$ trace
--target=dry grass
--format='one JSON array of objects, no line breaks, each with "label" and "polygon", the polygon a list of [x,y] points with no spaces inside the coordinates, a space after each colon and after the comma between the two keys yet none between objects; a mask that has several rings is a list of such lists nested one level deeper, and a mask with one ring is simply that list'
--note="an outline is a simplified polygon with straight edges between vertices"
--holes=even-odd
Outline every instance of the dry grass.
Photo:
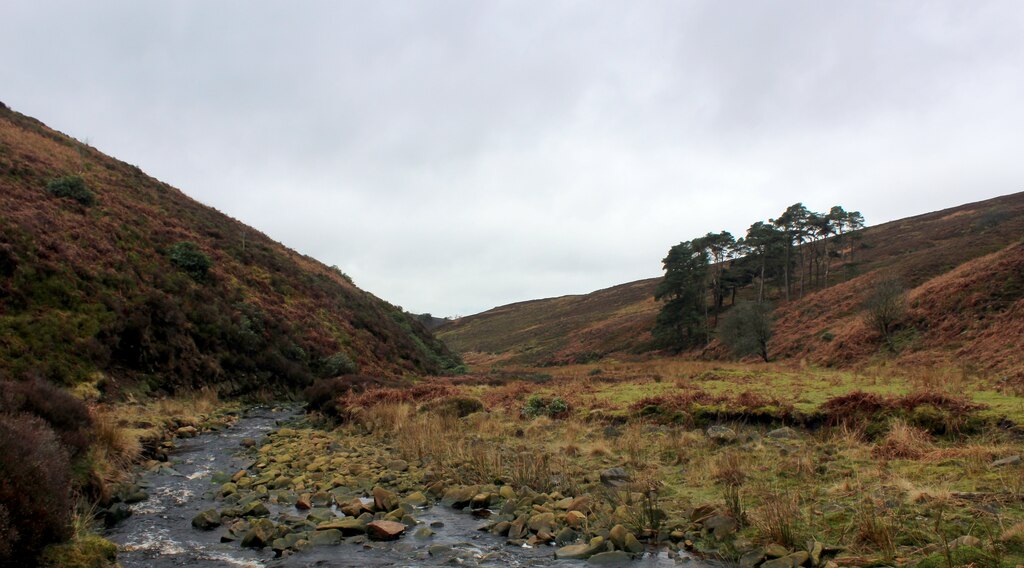
[{"label": "dry grass", "polygon": [[94,435],[92,447],[94,462],[102,468],[101,475],[108,481],[122,481],[129,476],[132,465],[138,461],[143,450],[138,431],[130,429],[118,419],[116,410],[95,408],[92,413],[94,428]]},{"label": "dry grass", "polygon": [[897,420],[892,423],[889,431],[885,436],[875,447],[872,453],[876,457],[886,459],[907,459],[914,460],[922,458],[933,448],[932,438],[927,432],[907,424],[901,420]]},{"label": "dry grass", "polygon": [[757,533],[765,542],[777,543],[790,548],[802,543],[802,535],[799,529],[798,522],[801,517],[799,493],[784,491],[774,488],[761,491],[759,496],[761,504],[750,512],[751,523],[754,527]]}]

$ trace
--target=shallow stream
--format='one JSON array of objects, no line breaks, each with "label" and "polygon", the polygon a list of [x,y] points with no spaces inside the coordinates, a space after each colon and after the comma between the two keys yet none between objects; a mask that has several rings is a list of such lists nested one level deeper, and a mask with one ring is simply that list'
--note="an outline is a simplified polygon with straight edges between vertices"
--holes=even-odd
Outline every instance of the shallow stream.
[{"label": "shallow stream", "polygon": [[[313,547],[285,558],[275,558],[273,551],[241,548],[237,542],[219,542],[224,529],[201,531],[191,527],[191,520],[197,513],[219,506],[213,497],[211,478],[215,472],[231,473],[252,465],[239,444],[245,438],[259,438],[298,414],[294,409],[255,408],[250,410],[230,428],[179,441],[166,468],[142,476],[140,483],[150,495],[148,499],[132,506],[133,515],[107,532],[107,537],[120,546],[119,561],[124,568],[161,568],[179,566],[295,568],[309,566],[332,567],[395,566],[545,566],[586,567],[585,561],[554,560],[554,546],[531,548],[506,546],[505,539],[476,530],[483,522],[470,514],[439,506],[418,512],[417,519],[431,526],[435,534],[422,540],[410,534],[398,541]],[[638,568],[668,567],[680,565],[664,553],[652,553],[627,565]],[[684,558],[687,566],[697,567],[702,563]],[[428,551],[433,546],[435,555]]]}]

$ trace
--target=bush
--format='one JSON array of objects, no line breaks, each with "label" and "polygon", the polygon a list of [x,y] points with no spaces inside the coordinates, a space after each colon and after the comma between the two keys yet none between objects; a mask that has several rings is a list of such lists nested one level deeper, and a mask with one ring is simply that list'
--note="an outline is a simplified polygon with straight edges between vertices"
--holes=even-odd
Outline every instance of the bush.
[{"label": "bush", "polygon": [[736,357],[742,357],[755,354],[760,356],[766,363],[769,359],[768,350],[768,344],[772,334],[772,325],[771,308],[767,304],[761,303],[747,302],[736,306],[725,317],[720,329],[720,336],[722,341]]},{"label": "bush", "polygon": [[307,402],[307,411],[319,411],[330,418],[343,419],[346,414],[346,405],[343,399],[346,395],[363,392],[370,388],[390,386],[394,383],[379,378],[360,375],[348,375],[327,379],[323,379],[315,382],[303,391],[303,397]]},{"label": "bush", "polygon": [[338,352],[323,360],[321,372],[322,377],[336,377],[340,375],[346,375],[353,374],[358,372],[358,366],[346,352]]},{"label": "bush", "polygon": [[906,289],[898,278],[887,277],[875,283],[874,287],[863,303],[865,321],[872,328],[877,331],[891,351],[896,351],[896,346],[893,335],[894,328],[904,318],[907,309],[906,300]]},{"label": "bush", "polygon": [[14,415],[0,415],[0,507],[0,555],[13,565],[35,565],[37,556],[47,544],[63,541],[70,537],[73,506],[71,495],[71,474],[68,454],[60,444],[55,434],[41,419],[24,414]]},{"label": "bush", "polygon": [[67,176],[50,181],[47,186],[47,191],[51,194],[58,197],[71,199],[85,206],[93,206],[96,202],[95,195],[87,187],[83,179],[79,176]]},{"label": "bush", "polygon": [[443,415],[447,415],[462,418],[474,413],[485,410],[483,402],[475,398],[463,396],[451,396],[445,398],[437,399],[424,405],[423,410]]},{"label": "bush", "polygon": [[169,250],[169,258],[174,265],[188,274],[194,279],[198,281],[204,279],[212,266],[212,262],[207,255],[202,252],[196,244],[186,241],[175,243]]},{"label": "bush", "polygon": [[41,380],[34,380],[29,382],[0,381],[0,412],[11,414],[25,413],[42,419],[57,435],[72,459],[84,454],[90,444],[93,424],[89,411],[85,404],[61,388]]},{"label": "bush", "polygon": [[554,418],[563,416],[569,412],[570,408],[567,402],[560,397],[556,397],[550,400],[545,399],[539,395],[533,395],[527,401],[522,410],[522,414],[529,418],[534,418],[542,415]]}]

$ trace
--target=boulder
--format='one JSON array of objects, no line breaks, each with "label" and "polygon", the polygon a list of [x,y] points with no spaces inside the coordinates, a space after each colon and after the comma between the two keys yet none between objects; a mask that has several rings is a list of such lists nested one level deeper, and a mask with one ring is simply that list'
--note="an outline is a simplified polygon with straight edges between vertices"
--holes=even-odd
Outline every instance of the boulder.
[{"label": "boulder", "polygon": [[400,472],[406,472],[409,468],[409,464],[405,460],[397,459],[388,462],[386,466],[389,470]]},{"label": "boulder", "polygon": [[379,520],[369,523],[366,527],[368,536],[373,540],[383,541],[390,540],[396,540],[404,533],[407,527],[401,523],[390,521]]},{"label": "boulder", "polygon": [[570,545],[559,548],[555,553],[556,559],[587,559],[599,553],[606,551],[606,542],[602,537],[598,536],[593,538],[588,544],[582,544]]},{"label": "boulder", "polygon": [[799,433],[789,427],[782,427],[770,431],[765,435],[769,438],[776,439],[799,439]]},{"label": "boulder", "polygon": [[308,510],[312,509],[313,505],[311,499],[311,495],[307,493],[299,496],[295,504],[295,508],[302,510]]},{"label": "boulder", "polygon": [[402,502],[414,507],[420,508],[428,506],[429,502],[426,496],[421,492],[417,491],[406,496],[402,501]]},{"label": "boulder", "polygon": [[717,425],[709,427],[706,431],[706,434],[708,438],[720,444],[728,444],[734,442],[737,436],[735,431],[728,427]]},{"label": "boulder", "polygon": [[624,543],[624,550],[633,554],[641,554],[644,550],[644,545],[631,533],[627,533]]},{"label": "boulder", "polygon": [[629,481],[630,477],[624,468],[620,467],[615,467],[604,470],[600,474],[600,481],[605,485],[615,487],[620,486]]},{"label": "boulder", "polygon": [[555,523],[555,517],[553,513],[547,512],[549,513],[539,513],[530,517],[527,525],[530,530],[536,533],[543,531],[551,533]]},{"label": "boulder", "polygon": [[617,524],[611,528],[608,535],[608,539],[614,544],[617,549],[621,550],[625,550],[625,541],[626,537],[629,533],[622,524]]},{"label": "boulder", "polygon": [[308,539],[311,546],[333,546],[341,543],[344,534],[338,529],[319,530],[319,526],[318,529],[311,534]]},{"label": "boulder", "polygon": [[632,560],[631,555],[621,550],[619,551],[609,551],[597,553],[589,558],[587,562],[591,565],[616,566],[629,564]]},{"label": "boulder", "polygon": [[569,510],[565,516],[565,521],[568,526],[575,529],[580,528],[586,520],[586,515],[577,510]]},{"label": "boulder", "polygon": [[471,486],[456,486],[450,488],[445,492],[441,502],[443,505],[458,509],[463,509],[470,504],[472,500],[478,493],[477,487]]},{"label": "boulder", "polygon": [[221,517],[219,512],[215,509],[210,509],[197,514],[191,521],[192,526],[201,530],[211,530],[221,525]]},{"label": "boulder", "polygon": [[989,465],[994,468],[1020,464],[1022,460],[1021,455],[1014,455],[994,461]]},{"label": "boulder", "polygon": [[374,500],[374,509],[378,511],[387,512],[395,510],[399,505],[399,500],[396,494],[379,486],[375,486],[372,491],[372,495]]}]

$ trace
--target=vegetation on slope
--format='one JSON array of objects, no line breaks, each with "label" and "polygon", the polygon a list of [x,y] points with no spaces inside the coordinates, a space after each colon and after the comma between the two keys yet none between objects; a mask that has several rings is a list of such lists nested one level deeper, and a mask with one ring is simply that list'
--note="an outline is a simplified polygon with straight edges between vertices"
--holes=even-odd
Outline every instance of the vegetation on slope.
[{"label": "vegetation on slope", "polygon": [[316,377],[333,374],[332,357],[348,358],[363,372],[385,375],[440,373],[460,362],[412,317],[354,286],[343,273],[286,248],[254,230],[145,175],[137,168],[117,161],[13,111],[0,109],[0,267],[0,374],[10,378],[40,377],[69,386],[102,378],[106,387],[135,382],[143,389],[175,390],[213,385],[226,394],[305,386]]},{"label": "vegetation on slope", "polygon": [[[945,275],[968,262],[1014,246],[1024,233],[1024,192],[862,229],[859,241],[847,241],[857,245],[829,265],[829,288],[821,290],[792,291],[793,300],[786,302],[783,288],[769,286],[765,295],[776,306],[770,352],[772,357],[806,358],[825,365],[864,364],[890,351],[863,323],[865,299],[875,283],[887,277],[897,278],[915,299],[925,294],[932,300],[974,297],[993,299],[978,311],[935,310],[929,315],[950,328],[971,328],[979,339],[969,349],[971,362],[984,360],[983,368],[998,369],[1012,376],[1020,372],[1020,361],[998,353],[1023,350],[1021,334],[1013,332],[1012,323],[1020,320],[1012,296],[1013,284],[1007,284],[1005,297],[995,298],[983,291],[986,282],[994,286],[1007,280],[1006,274],[992,276],[983,268],[974,280],[960,280],[958,291],[942,285]],[[563,364],[609,356],[621,359],[653,347],[651,331],[661,305],[653,300],[660,278],[617,286],[591,294],[513,304],[455,321],[438,329],[439,336],[461,353],[480,352],[473,358],[506,364],[535,365]],[[898,337],[903,354],[947,365],[967,343],[949,333],[924,341],[907,331]],[[737,290],[737,302],[757,298],[756,284]],[[847,325],[861,329],[859,348],[844,336]],[[725,354],[714,342],[711,349],[697,351],[707,357]],[[732,295],[723,301],[726,312],[731,308]],[[934,286],[912,291],[935,278]],[[921,325],[904,322],[901,330]]]}]

